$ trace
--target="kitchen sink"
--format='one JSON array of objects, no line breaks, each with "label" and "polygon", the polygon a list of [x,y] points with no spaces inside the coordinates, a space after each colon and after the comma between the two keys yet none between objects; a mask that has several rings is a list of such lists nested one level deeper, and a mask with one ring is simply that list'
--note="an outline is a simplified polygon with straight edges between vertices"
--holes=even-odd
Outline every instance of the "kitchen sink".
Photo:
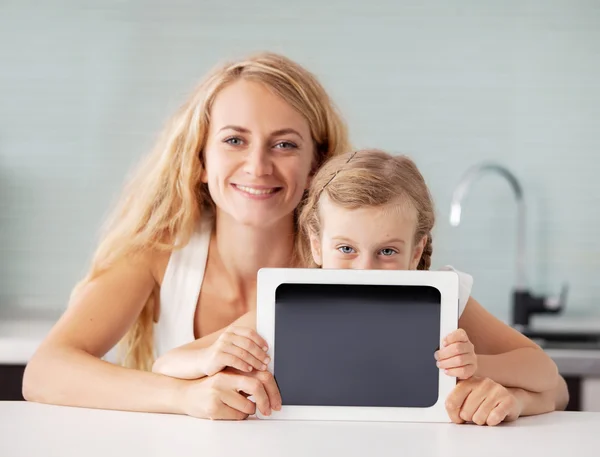
[{"label": "kitchen sink", "polygon": [[526,329],[521,332],[526,336],[534,341],[544,349],[557,349],[600,350],[600,332],[555,331],[557,330],[547,331]]}]

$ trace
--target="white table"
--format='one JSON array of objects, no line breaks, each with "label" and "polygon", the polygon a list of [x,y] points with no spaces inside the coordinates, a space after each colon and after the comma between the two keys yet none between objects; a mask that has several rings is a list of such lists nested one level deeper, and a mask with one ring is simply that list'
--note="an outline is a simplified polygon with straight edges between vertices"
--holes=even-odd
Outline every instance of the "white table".
[{"label": "white table", "polygon": [[385,455],[434,457],[438,456],[477,457],[511,456],[520,457],[537,456],[600,456],[600,413],[560,412],[520,419],[516,422],[495,427],[481,427],[472,425],[399,423],[315,422],[295,422],[250,420],[239,422],[213,422],[183,416],[122,412],[61,407],[22,402],[0,402],[0,456],[21,457],[54,456],[67,457],[166,456],[170,457],[241,456],[256,457],[303,456],[345,456],[377,457]]}]

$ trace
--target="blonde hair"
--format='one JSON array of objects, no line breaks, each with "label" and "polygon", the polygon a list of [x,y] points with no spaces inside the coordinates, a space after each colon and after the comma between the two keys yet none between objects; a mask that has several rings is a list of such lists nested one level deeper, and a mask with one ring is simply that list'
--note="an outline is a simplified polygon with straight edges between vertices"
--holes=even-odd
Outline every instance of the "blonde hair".
[{"label": "blonde hair", "polygon": [[[215,209],[206,185],[201,182],[203,153],[209,128],[211,105],[220,90],[237,80],[242,79],[261,83],[305,116],[309,124],[315,151],[315,170],[329,157],[348,150],[349,144],[346,126],[328,95],[315,76],[298,64],[283,56],[272,53],[261,53],[236,62],[231,62],[214,69],[200,84],[166,125],[153,151],[126,187],[118,205],[105,227],[104,236],[95,253],[89,273],[74,289],[73,296],[85,285],[99,276],[117,262],[157,251],[170,252],[186,245],[199,220],[205,213]],[[123,365],[137,369],[150,370],[153,362],[153,318],[159,295],[155,289],[134,324],[121,341]]]},{"label": "blonde hair", "polygon": [[315,267],[310,245],[310,234],[321,236],[321,220],[319,209],[321,199],[325,194],[333,204],[350,209],[365,207],[376,207],[398,202],[409,202],[417,211],[417,223],[413,243],[417,243],[426,235],[427,239],[417,270],[427,270],[431,267],[432,244],[431,234],[435,221],[433,200],[423,177],[412,160],[402,155],[394,156],[377,149],[367,149],[336,156],[327,161],[316,174],[312,180],[308,195],[299,217],[300,234],[299,241],[299,251],[305,265]]}]

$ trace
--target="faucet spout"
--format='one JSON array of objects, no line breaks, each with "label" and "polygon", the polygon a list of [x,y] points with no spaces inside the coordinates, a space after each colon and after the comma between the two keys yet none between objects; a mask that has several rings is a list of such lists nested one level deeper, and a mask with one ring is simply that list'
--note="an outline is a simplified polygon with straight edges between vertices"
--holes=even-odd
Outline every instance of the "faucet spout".
[{"label": "faucet spout", "polygon": [[498,174],[507,180],[513,191],[516,199],[518,212],[517,215],[517,259],[516,282],[516,291],[523,291],[527,290],[527,285],[525,263],[526,211],[522,187],[514,174],[505,167],[501,165],[493,163],[482,163],[473,166],[465,173],[454,190],[452,199],[450,215],[450,224],[457,227],[460,223],[462,210],[462,203],[466,196],[473,182],[481,176],[488,173],[494,173]]}]

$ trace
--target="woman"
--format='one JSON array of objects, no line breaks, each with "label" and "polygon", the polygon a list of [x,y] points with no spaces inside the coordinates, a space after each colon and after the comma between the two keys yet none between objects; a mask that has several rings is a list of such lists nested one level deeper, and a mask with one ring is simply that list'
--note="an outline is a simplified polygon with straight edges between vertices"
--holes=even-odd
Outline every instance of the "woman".
[{"label": "woman", "polygon": [[[89,274],[74,290],[69,307],[30,361],[24,374],[23,393],[27,400],[64,405],[150,412],[181,413],[201,417],[237,420],[255,412],[246,395],[252,395],[264,415],[282,403],[272,375],[265,371],[242,372],[223,368],[222,358],[235,349],[235,331],[222,331],[238,318],[244,327],[252,324],[242,317],[255,308],[256,276],[259,267],[294,267],[295,211],[307,189],[311,175],[330,156],[350,150],[345,125],[323,88],[312,74],[283,56],[267,53],[217,68],[199,86],[167,126],[154,151],[127,188],[94,257]],[[179,379],[148,372],[155,357],[195,340],[215,350],[207,354],[205,374],[215,375],[197,379]],[[122,339],[124,368],[100,359]],[[258,340],[254,331],[240,329],[244,333]]]}]

